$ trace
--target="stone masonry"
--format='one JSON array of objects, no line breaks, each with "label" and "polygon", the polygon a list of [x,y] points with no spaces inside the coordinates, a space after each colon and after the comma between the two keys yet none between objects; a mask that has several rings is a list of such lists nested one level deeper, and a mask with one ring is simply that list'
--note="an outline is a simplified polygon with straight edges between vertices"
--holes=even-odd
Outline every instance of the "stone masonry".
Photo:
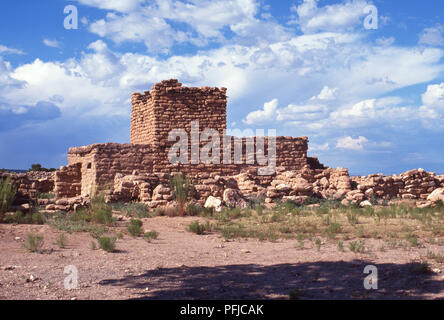
[{"label": "stone masonry", "polygon": [[[176,80],[172,79],[155,84],[150,92],[132,94],[132,105],[130,143],[126,144],[109,143],[70,148],[68,154],[68,166],[62,167],[52,176],[42,180],[30,178],[25,175],[15,178],[25,199],[29,199],[39,192],[52,190],[56,195],[58,208],[65,206],[68,211],[77,202],[82,203],[97,190],[107,189],[109,201],[142,201],[153,207],[166,206],[172,199],[172,193],[169,187],[169,177],[176,172],[182,172],[189,177],[196,191],[192,199],[203,205],[209,199],[219,198],[227,204],[246,205],[241,198],[262,197],[268,204],[280,199],[302,202],[309,197],[332,199],[342,199],[347,203],[360,203],[365,200],[402,198],[425,201],[431,193],[444,186],[444,177],[420,169],[393,176],[371,175],[367,177],[350,177],[347,169],[341,168],[334,169],[323,166],[317,158],[307,157],[308,137],[276,137],[276,171],[271,175],[258,175],[260,164],[248,162],[261,152],[267,153],[270,137],[266,137],[262,148],[253,137],[253,152],[247,153],[247,143],[251,138],[234,138],[226,135],[226,116],[227,88],[197,88],[184,87]],[[223,159],[224,155],[231,155],[231,164],[200,161],[196,164],[186,163],[169,163],[168,152],[177,141],[168,141],[169,133],[175,129],[184,129],[189,138],[192,131],[191,122],[198,122],[200,135],[207,128],[213,129],[215,135],[208,139],[200,139],[197,143],[200,150],[213,139],[219,137],[221,142],[219,159]],[[241,163],[234,162],[235,144],[241,145],[242,157]],[[196,143],[188,139],[189,161]],[[231,141],[226,147],[225,141]],[[63,198],[71,198],[68,202]]]}]

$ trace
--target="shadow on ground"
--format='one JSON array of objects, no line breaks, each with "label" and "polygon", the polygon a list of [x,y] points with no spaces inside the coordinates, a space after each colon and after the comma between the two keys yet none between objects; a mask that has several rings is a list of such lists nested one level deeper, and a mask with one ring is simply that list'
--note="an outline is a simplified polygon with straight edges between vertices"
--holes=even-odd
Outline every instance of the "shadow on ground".
[{"label": "shadow on ground", "polygon": [[424,299],[431,295],[442,294],[444,290],[443,281],[439,281],[419,263],[397,264],[378,264],[378,290],[366,290],[363,284],[367,274],[363,273],[365,266],[373,263],[362,261],[356,261],[348,262],[341,261],[337,262],[320,262],[264,266],[252,264],[219,266],[215,267],[193,267],[161,268],[150,270],[139,276],[130,276],[118,279],[109,279],[101,281],[99,285],[139,289],[134,291],[140,295],[137,299],[268,299],[287,299],[292,291],[302,299]]}]

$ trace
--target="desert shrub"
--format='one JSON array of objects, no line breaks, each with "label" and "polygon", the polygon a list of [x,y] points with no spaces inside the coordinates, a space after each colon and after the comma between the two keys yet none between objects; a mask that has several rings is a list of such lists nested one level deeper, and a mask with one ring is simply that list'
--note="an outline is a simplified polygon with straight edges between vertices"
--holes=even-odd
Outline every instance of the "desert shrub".
[{"label": "desert shrub", "polygon": [[143,227],[142,229],[143,223],[141,220],[137,219],[131,219],[128,224],[127,229],[130,234],[134,237],[139,237],[143,232]]},{"label": "desert shrub", "polygon": [[262,215],[263,213],[263,211],[264,207],[260,204],[256,204],[253,209],[255,210],[258,215]]},{"label": "desert shrub", "polygon": [[419,244],[418,239],[419,238],[412,233],[413,232],[408,232],[406,236],[407,241],[409,242],[410,246],[415,247],[417,247]]},{"label": "desert shrub", "polygon": [[94,239],[98,239],[104,235],[102,234],[104,234],[108,231],[105,227],[101,226],[90,225],[88,229],[90,236],[94,238]]},{"label": "desert shrub", "polygon": [[96,225],[89,223],[90,216],[87,212],[81,213],[69,214],[60,212],[54,215],[47,223],[56,229],[70,233],[75,232],[88,232],[92,235],[100,235],[107,232],[107,228],[103,225]]},{"label": "desert shrub", "polygon": [[178,206],[178,212],[180,216],[183,216],[185,213],[187,199],[189,195],[190,189],[190,182],[188,177],[183,177],[182,173],[178,173],[171,177],[170,178],[170,186],[173,193],[173,199],[177,202]]},{"label": "desert shrub", "polygon": [[109,207],[105,202],[105,191],[101,191],[103,192],[94,192],[94,196],[91,198],[90,203],[90,208],[93,210],[106,209]]},{"label": "desert shrub", "polygon": [[129,203],[115,203],[110,205],[114,210],[119,211],[123,213],[128,217],[145,218],[151,217],[148,207],[146,204],[137,202],[133,202]]},{"label": "desert shrub", "polygon": [[44,243],[44,239],[43,235],[34,234],[32,233],[28,233],[25,241],[23,245],[29,252],[34,252],[41,253]]},{"label": "desert shrub", "polygon": [[144,235],[144,239],[149,242],[158,238],[158,232],[153,230],[152,231],[146,232]]},{"label": "desert shrub", "polygon": [[98,210],[93,212],[93,218],[92,220],[97,223],[107,225],[111,225],[115,222],[114,221],[112,214],[112,211],[108,209],[100,209]]},{"label": "desert shrub", "polygon": [[231,225],[227,225],[223,226],[219,229],[222,235],[225,239],[244,238],[248,236],[247,232],[242,225],[236,224],[229,224]]},{"label": "desert shrub", "polygon": [[208,221],[206,224],[202,224],[198,221],[197,220],[193,222],[188,226],[188,230],[193,233],[200,235],[204,234],[206,231],[210,231],[212,229]]},{"label": "desert shrub", "polygon": [[427,258],[435,260],[438,263],[444,263],[444,254],[436,253],[428,250],[427,253]]},{"label": "desert shrub", "polygon": [[116,238],[114,237],[102,237],[98,239],[99,245],[101,249],[107,252],[114,252],[115,250]]},{"label": "desert shrub", "polygon": [[298,206],[298,204],[297,203],[293,201],[288,200],[284,202],[280,202],[280,200],[277,205],[273,210],[273,211],[281,213],[289,213],[296,209]]},{"label": "desert shrub", "polygon": [[338,245],[338,249],[340,252],[344,252],[344,248],[343,241],[338,241],[337,247]]},{"label": "desert shrub", "polygon": [[318,252],[319,250],[320,252],[320,250],[322,243],[321,239],[317,238],[315,240],[315,244]]},{"label": "desert shrub", "polygon": [[365,245],[364,241],[353,241],[349,243],[349,247],[350,251],[351,251],[355,253],[364,253],[365,249]]},{"label": "desert shrub", "polygon": [[187,215],[192,216],[196,216],[200,215],[203,210],[204,209],[200,206],[192,203],[189,203],[186,208],[186,211]]},{"label": "desert shrub", "polygon": [[327,228],[326,230],[328,238],[332,239],[333,238],[334,238],[336,234],[340,233],[342,230],[342,228],[340,224],[336,222],[331,222]]},{"label": "desert shrub", "polygon": [[44,215],[42,213],[38,212],[35,212],[31,214],[32,223],[41,225],[45,223],[46,219]]},{"label": "desert shrub", "polygon": [[121,232],[118,232],[116,236],[118,240],[119,239],[123,239],[124,237],[124,236],[123,232],[119,231]]},{"label": "desert shrub", "polygon": [[157,208],[155,211],[155,216],[161,216],[176,217],[179,215],[178,208],[174,206],[169,206],[171,207],[165,207]]},{"label": "desert shrub", "polygon": [[91,220],[91,216],[89,212],[85,209],[80,209],[82,210],[79,210],[70,215],[70,220],[73,221],[77,221],[90,222]]},{"label": "desert shrub", "polygon": [[58,247],[61,248],[66,248],[68,241],[67,236],[63,233],[62,233],[58,235],[56,239],[56,245],[60,246]]},{"label": "desert shrub", "polygon": [[11,215],[7,215],[4,220],[6,223],[15,224],[43,224],[46,222],[46,218],[42,213],[38,212],[32,212],[26,213],[26,214],[20,211],[17,211],[17,212]]},{"label": "desert shrub", "polygon": [[154,215],[157,216],[166,216],[165,212],[165,208],[163,207],[158,207],[160,208],[156,208],[154,212]]},{"label": "desert shrub", "polygon": [[9,176],[4,179],[0,178],[0,222],[2,222],[5,214],[9,209],[13,202],[15,198],[16,193],[16,189],[13,184],[10,177]]},{"label": "desert shrub", "polygon": [[359,223],[359,219],[357,214],[355,213],[357,212],[351,211],[349,212],[348,212],[346,216],[347,216],[347,219],[350,225],[355,225]]}]

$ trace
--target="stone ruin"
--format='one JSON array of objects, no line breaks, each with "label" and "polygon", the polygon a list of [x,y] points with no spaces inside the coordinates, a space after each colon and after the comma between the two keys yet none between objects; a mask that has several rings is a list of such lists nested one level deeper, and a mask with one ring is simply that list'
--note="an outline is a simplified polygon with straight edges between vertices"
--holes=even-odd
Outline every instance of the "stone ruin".
[{"label": "stone ruin", "polygon": [[[276,149],[276,171],[271,175],[258,174],[262,166],[251,161],[250,156],[257,157],[259,151],[264,154],[272,140],[267,136],[263,145],[259,145],[255,139],[226,136],[226,88],[194,87],[184,87],[175,78],[155,84],[151,91],[132,94],[132,103],[130,144],[109,143],[70,148],[68,152],[68,166],[62,167],[53,174],[38,177],[27,174],[11,175],[19,190],[18,202],[34,200],[49,210],[71,210],[80,205],[84,205],[96,190],[107,189],[107,201],[114,202],[140,201],[152,208],[167,206],[173,199],[168,177],[179,171],[189,177],[196,191],[191,200],[203,206],[210,199],[231,206],[245,206],[248,197],[261,197],[269,204],[279,199],[301,203],[310,197],[329,199],[343,199],[343,204],[354,203],[360,204],[371,199],[413,199],[418,201],[418,205],[426,205],[426,201],[432,192],[439,188],[444,188],[444,177],[420,169],[393,176],[373,175],[365,177],[350,177],[347,169],[340,168],[334,169],[325,167],[315,158],[307,156],[308,137],[275,137]],[[167,154],[176,141],[168,141],[169,133],[175,129],[183,129],[191,136],[193,121],[198,121],[199,136],[205,128],[212,128],[222,140],[231,142],[219,150],[221,160],[227,153],[231,164],[202,162],[194,163],[171,163]],[[37,193],[55,192],[55,201],[44,199],[35,200]],[[242,160],[235,162],[236,144],[241,151]],[[210,141],[204,139],[197,142],[200,151]],[[193,142],[188,140],[188,150],[193,156]],[[255,148],[252,153],[248,146],[252,140]]]}]

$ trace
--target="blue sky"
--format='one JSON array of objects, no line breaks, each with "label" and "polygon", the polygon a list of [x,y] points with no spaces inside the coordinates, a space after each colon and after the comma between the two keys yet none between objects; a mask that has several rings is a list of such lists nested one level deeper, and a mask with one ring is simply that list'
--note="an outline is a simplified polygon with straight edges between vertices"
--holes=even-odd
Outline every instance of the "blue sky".
[{"label": "blue sky", "polygon": [[[188,86],[223,86],[228,88],[228,128],[277,129],[278,135],[308,136],[310,140],[309,154],[318,157],[328,167],[348,167],[351,174],[398,173],[418,167],[444,174],[444,2],[432,0],[415,1],[393,0],[304,0],[282,1],[248,0],[169,0],[159,1],[137,0],[39,0],[2,0],[0,6],[0,168],[27,169],[35,162],[51,168],[67,164],[66,153],[69,147],[106,142],[128,142],[130,123],[130,93],[149,90],[154,82],[175,77]],[[64,29],[64,7],[74,5],[78,10],[78,30]],[[364,23],[369,15],[368,6],[377,9],[377,28],[368,29]]]}]

